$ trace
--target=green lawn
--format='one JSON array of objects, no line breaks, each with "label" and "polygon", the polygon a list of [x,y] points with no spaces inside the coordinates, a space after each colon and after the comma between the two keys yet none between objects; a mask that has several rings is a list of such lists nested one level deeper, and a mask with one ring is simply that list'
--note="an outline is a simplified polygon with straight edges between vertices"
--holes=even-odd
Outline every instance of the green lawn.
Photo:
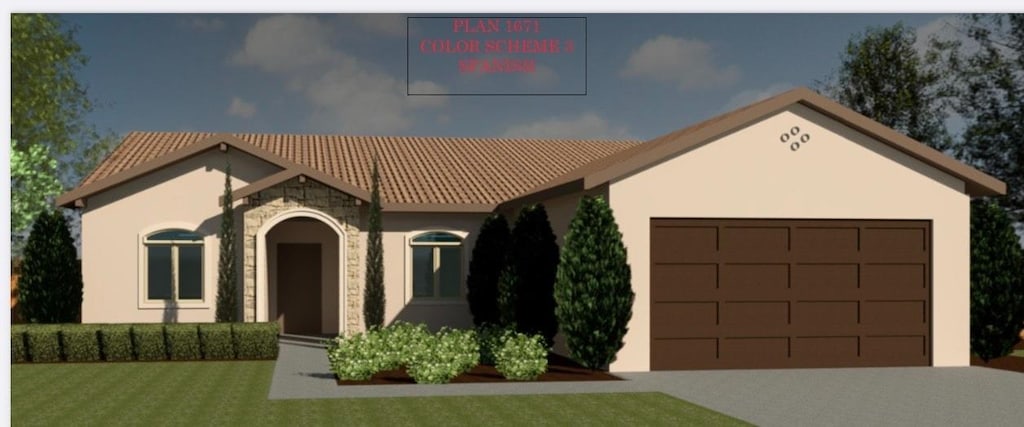
[{"label": "green lawn", "polygon": [[270,425],[449,425],[453,424],[492,425],[554,425],[577,424],[622,425],[748,425],[741,421],[659,393],[444,397],[378,398],[297,400],[267,400],[274,361],[236,361],[232,362],[176,362],[64,364],[20,364],[12,366],[12,425]]}]

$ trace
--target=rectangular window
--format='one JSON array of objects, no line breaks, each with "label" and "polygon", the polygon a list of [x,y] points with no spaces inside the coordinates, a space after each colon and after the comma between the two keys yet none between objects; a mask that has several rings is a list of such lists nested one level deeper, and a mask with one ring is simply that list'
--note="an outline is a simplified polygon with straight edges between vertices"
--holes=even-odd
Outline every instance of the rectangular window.
[{"label": "rectangular window", "polygon": [[145,282],[143,292],[145,299],[151,301],[168,301],[175,300],[202,301],[204,297],[203,282],[203,235],[185,230],[165,230],[146,236],[143,242],[145,259],[143,265]]},{"label": "rectangular window", "polygon": [[420,298],[455,300],[461,297],[463,276],[462,265],[462,237],[452,233],[437,231],[432,231],[419,234],[413,237],[410,242],[412,257],[412,274],[411,283],[413,297]]},{"label": "rectangular window", "polygon": [[434,270],[433,247],[413,247],[413,293],[414,297],[429,297],[433,296],[434,280]]},{"label": "rectangular window", "polygon": [[461,282],[461,247],[439,247],[440,257],[440,262],[438,268],[438,274],[440,297],[446,298],[459,297],[459,289]]},{"label": "rectangular window", "polygon": [[172,246],[150,246],[147,248],[148,254],[148,286],[147,293],[148,299],[155,300],[168,300],[172,298],[172,285],[173,281],[172,272]]},{"label": "rectangular window", "polygon": [[179,299],[186,300],[201,300],[203,296],[202,291],[202,246],[177,246],[178,256],[178,279]]}]

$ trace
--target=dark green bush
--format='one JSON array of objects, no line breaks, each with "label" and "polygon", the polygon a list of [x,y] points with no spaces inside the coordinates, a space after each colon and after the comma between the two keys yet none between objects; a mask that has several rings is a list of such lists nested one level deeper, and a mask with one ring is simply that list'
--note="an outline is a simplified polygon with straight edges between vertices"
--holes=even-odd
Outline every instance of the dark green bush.
[{"label": "dark green bush", "polygon": [[485,219],[481,227],[472,253],[467,280],[467,299],[473,319],[474,325],[478,327],[484,324],[497,324],[500,320],[500,314],[498,302],[498,284],[507,256],[511,240],[511,236],[508,223],[504,216],[496,213],[489,216]]},{"label": "dark green bush", "polygon": [[36,324],[29,327],[26,332],[26,337],[29,359],[33,362],[57,362],[61,361],[60,343],[60,325],[54,324]]},{"label": "dark green bush", "polygon": [[986,200],[974,200],[971,204],[971,350],[985,361],[1008,355],[1020,338],[1018,334],[1024,326],[1024,255],[1010,218],[996,203]]},{"label": "dark green bush", "polygon": [[509,380],[534,380],[546,371],[547,365],[547,356],[548,352],[542,336],[537,335],[531,336],[520,333],[516,333],[506,339],[503,345],[495,354],[496,362],[495,366],[496,370]]},{"label": "dark green bush", "polygon": [[196,360],[201,359],[200,342],[198,326],[195,324],[183,323],[185,324],[165,324],[165,331],[167,352],[171,360]]},{"label": "dark green bush", "polygon": [[61,343],[64,356],[68,362],[87,362],[100,361],[101,357],[98,330],[98,326],[93,324],[63,324],[61,327]]},{"label": "dark green bush", "polygon": [[27,329],[27,325],[11,325],[11,334],[12,362],[26,362],[29,360],[28,356],[25,333]]},{"label": "dark green bush", "polygon": [[212,360],[234,359],[235,357],[232,339],[232,331],[231,324],[227,323],[204,323],[199,325],[199,330],[200,346],[203,359]]},{"label": "dark green bush", "polygon": [[104,360],[109,361],[129,361],[134,360],[131,331],[131,326],[126,324],[99,324],[100,345],[101,352]]},{"label": "dark green bush", "polygon": [[632,288],[630,267],[627,262],[627,253],[611,209],[601,196],[586,196],[581,200],[565,237],[555,285],[556,313],[571,356],[583,366],[593,369],[603,368],[614,360],[617,353],[624,345],[623,339],[628,329],[627,324],[631,318],[634,295]]},{"label": "dark green bush", "polygon": [[81,272],[73,239],[70,233],[67,222],[62,212],[58,210],[44,210],[37,216],[26,243],[18,286],[18,301],[17,308],[20,312],[20,317],[24,322],[46,324],[75,322],[79,320],[82,302],[82,283]]},{"label": "dark green bush", "polygon": [[500,349],[506,339],[515,333],[514,329],[493,324],[485,324],[477,328],[477,338],[480,351],[480,363],[487,365],[495,365],[495,353]]},{"label": "dark green bush", "polygon": [[275,322],[267,322],[265,323],[234,323],[232,327],[235,352],[238,359],[276,359],[279,351],[278,344],[279,325]]},{"label": "dark green bush", "polygon": [[511,257],[510,262],[514,264],[515,284],[515,320],[517,330],[530,335],[539,334],[543,336],[546,344],[549,348],[553,345],[553,339],[558,330],[558,325],[555,313],[554,284],[559,260],[559,249],[545,209],[541,203],[523,208],[518,217],[512,232]]},{"label": "dark green bush", "polygon": [[133,347],[135,358],[141,361],[146,361],[167,360],[167,352],[165,344],[164,328],[164,324],[136,324],[131,326]]}]

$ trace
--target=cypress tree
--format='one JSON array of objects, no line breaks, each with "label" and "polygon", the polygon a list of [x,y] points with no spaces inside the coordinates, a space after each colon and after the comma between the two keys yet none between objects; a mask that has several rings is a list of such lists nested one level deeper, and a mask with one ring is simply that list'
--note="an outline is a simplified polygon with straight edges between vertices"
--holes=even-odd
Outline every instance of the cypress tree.
[{"label": "cypress tree", "polygon": [[81,270],[73,240],[65,216],[59,211],[47,209],[38,213],[23,252],[22,273],[18,282],[18,307],[22,321],[32,323],[70,323],[79,321],[83,296]]},{"label": "cypress tree", "polygon": [[543,204],[535,204],[521,210],[512,233],[511,266],[513,270],[508,272],[514,277],[514,283],[509,283],[515,290],[515,323],[518,331],[528,334],[538,334],[543,336],[549,349],[553,344],[553,339],[558,330],[558,324],[555,315],[554,283],[559,259],[559,250]]},{"label": "cypress tree", "polygon": [[581,200],[567,232],[558,267],[554,293],[556,304],[556,314],[572,358],[582,365],[592,369],[601,368],[614,361],[617,353],[624,345],[623,341],[631,315],[635,295],[631,286],[631,272],[621,234],[615,221],[612,211],[606,201],[600,196],[586,196]]},{"label": "cypress tree", "polygon": [[971,205],[971,350],[985,361],[1007,355],[1019,339],[1019,333],[1024,326],[1024,254],[1009,217],[1003,209],[990,200],[974,200]]},{"label": "cypress tree", "polygon": [[234,216],[231,179],[231,168],[229,162],[225,170],[225,180],[222,204],[221,224],[218,235],[219,241],[218,284],[218,289],[216,307],[216,322],[236,322],[238,317],[237,288],[236,251],[235,247],[236,235],[234,225]]},{"label": "cypress tree", "polygon": [[379,176],[378,163],[376,155],[373,160],[372,177],[371,202],[369,208],[368,234],[367,245],[367,265],[364,294],[364,321],[366,328],[383,326],[385,302],[383,279],[384,272],[383,267],[381,204],[379,190]]},{"label": "cypress tree", "polygon": [[511,238],[508,222],[502,214],[492,214],[485,219],[481,227],[472,253],[467,280],[467,299],[473,319],[474,325],[478,327],[484,324],[498,324],[500,319],[498,300],[498,291],[499,279],[504,267]]}]

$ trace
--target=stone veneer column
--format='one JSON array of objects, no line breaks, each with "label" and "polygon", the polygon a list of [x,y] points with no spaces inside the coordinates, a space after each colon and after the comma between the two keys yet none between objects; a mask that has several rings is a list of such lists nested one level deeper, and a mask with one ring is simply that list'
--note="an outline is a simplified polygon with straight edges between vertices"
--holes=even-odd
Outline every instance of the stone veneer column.
[{"label": "stone veneer column", "polygon": [[[251,322],[256,321],[256,296],[255,292],[256,276],[255,241],[257,232],[265,221],[281,213],[297,208],[305,208],[318,210],[337,220],[344,230],[347,244],[345,249],[346,277],[342,279],[345,285],[339,292],[345,292],[346,306],[338,308],[345,311],[345,331],[360,331],[362,307],[361,261],[362,257],[359,240],[359,208],[354,197],[311,180],[301,184],[297,178],[282,183],[258,193],[252,198],[260,202],[254,203],[244,215],[244,321]],[[268,304],[265,300],[259,304]]]}]

